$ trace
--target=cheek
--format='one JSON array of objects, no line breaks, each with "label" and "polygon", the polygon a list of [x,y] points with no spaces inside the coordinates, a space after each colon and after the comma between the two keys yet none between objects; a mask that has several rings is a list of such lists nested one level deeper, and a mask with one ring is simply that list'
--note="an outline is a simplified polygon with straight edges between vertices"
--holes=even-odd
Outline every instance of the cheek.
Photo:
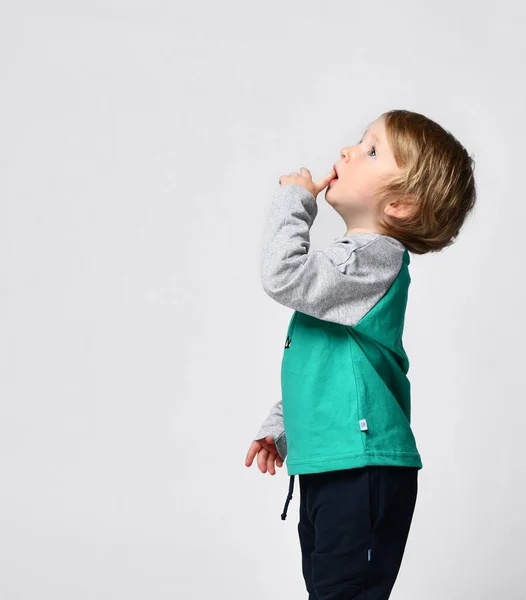
[{"label": "cheek", "polygon": [[334,187],[335,190],[339,190],[339,192],[346,193],[352,198],[361,199],[366,199],[374,195],[376,185],[372,178],[361,173],[355,173],[347,173],[335,182],[334,186],[330,186],[330,188]]},{"label": "cheek", "polygon": [[366,164],[364,165],[357,165],[358,168],[346,174],[345,180],[348,184],[349,188],[355,191],[362,196],[369,196],[374,194],[377,184],[377,174]]}]

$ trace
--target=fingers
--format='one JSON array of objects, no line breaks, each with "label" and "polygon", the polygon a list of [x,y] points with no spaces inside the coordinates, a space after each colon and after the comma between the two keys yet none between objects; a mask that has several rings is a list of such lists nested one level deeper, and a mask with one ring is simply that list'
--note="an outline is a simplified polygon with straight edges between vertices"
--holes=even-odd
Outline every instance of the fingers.
[{"label": "fingers", "polygon": [[261,446],[258,441],[254,441],[251,445],[249,449],[246,457],[245,464],[247,467],[251,466],[254,458]]},{"label": "fingers", "polygon": [[265,473],[267,470],[267,462],[269,454],[268,449],[267,451],[264,447],[259,451],[258,455],[257,462],[259,468],[262,473]]},{"label": "fingers", "polygon": [[325,176],[317,181],[315,183],[316,192],[319,193],[328,186],[329,183],[335,178],[336,174],[333,168],[330,172]]},{"label": "fingers", "polygon": [[268,436],[264,439],[272,446],[268,449],[271,451],[275,454],[275,458],[276,464],[279,468],[283,466],[283,460],[280,456],[277,449],[274,438],[270,437],[272,436]]},{"label": "fingers", "polygon": [[274,440],[271,436],[268,436],[252,443],[246,457],[245,464],[247,467],[251,466],[257,453],[257,465],[261,472],[275,475],[276,471],[275,467],[283,467],[283,461],[277,451]]},{"label": "fingers", "polygon": [[275,455],[271,454],[269,454],[267,461],[267,469],[270,474],[273,475],[276,473],[274,464],[275,460]]},{"label": "fingers", "polygon": [[300,184],[310,190],[316,196],[324,189],[328,186],[331,181],[336,177],[336,173],[333,169],[325,176],[315,182],[312,181],[312,176],[310,170],[304,167],[300,167],[300,172],[293,172],[287,175],[282,175],[279,180],[280,185],[284,185],[288,183],[298,183],[297,178],[303,179]]}]

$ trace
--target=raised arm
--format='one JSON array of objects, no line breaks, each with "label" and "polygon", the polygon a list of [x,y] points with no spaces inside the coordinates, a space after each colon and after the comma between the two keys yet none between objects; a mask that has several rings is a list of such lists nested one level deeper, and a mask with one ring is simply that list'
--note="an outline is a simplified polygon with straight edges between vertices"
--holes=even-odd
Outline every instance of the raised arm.
[{"label": "raised arm", "polygon": [[398,240],[375,233],[356,233],[351,236],[338,238],[324,250],[310,251],[310,229],[319,210],[314,195],[302,186],[295,184],[288,184],[280,187],[271,204],[263,240],[261,256],[261,281],[266,294],[281,304],[320,319],[354,326],[385,294],[401,269],[405,248]]}]

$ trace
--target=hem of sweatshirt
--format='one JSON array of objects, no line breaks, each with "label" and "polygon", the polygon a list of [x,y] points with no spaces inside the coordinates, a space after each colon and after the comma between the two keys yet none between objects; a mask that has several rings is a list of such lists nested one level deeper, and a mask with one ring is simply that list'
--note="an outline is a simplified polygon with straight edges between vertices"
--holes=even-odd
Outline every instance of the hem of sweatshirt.
[{"label": "hem of sweatshirt", "polygon": [[330,471],[357,468],[361,468],[367,466],[389,466],[416,467],[420,470],[423,466],[420,454],[411,452],[403,453],[402,452],[396,453],[377,453],[364,453],[341,456],[336,458],[326,457],[311,459],[287,460],[287,470],[289,476],[304,474],[310,474]]}]

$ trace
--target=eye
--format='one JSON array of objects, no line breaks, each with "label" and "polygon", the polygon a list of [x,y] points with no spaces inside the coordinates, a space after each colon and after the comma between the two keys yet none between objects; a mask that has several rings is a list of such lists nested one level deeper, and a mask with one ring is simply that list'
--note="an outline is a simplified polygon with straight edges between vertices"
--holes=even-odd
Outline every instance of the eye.
[{"label": "eye", "polygon": [[[372,150],[374,151],[375,155],[374,157],[376,157],[376,150],[375,146],[372,146],[371,149]],[[360,144],[364,141],[362,140],[364,139],[360,140],[359,144]]]}]

